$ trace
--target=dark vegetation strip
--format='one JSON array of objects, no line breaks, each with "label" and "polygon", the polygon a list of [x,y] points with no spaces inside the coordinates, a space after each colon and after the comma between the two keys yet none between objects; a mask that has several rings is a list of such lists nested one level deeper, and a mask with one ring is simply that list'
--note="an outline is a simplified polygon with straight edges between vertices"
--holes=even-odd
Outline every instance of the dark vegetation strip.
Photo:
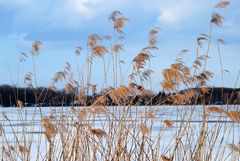
[{"label": "dark vegetation strip", "polygon": [[[72,98],[76,98],[77,92],[72,92],[70,93],[64,90],[60,90],[54,91],[49,88],[41,87],[33,90],[32,88],[18,88],[13,86],[7,85],[0,85],[0,105],[4,107],[16,106],[18,99],[26,105],[24,106],[34,106],[38,102],[42,106],[69,106],[74,104],[79,106],[84,105],[76,100],[74,102]],[[205,100],[210,104],[240,104],[240,97],[239,99],[240,92],[240,88],[221,88],[223,87],[218,88],[208,88],[208,93],[204,94]],[[169,105],[176,104],[170,98],[171,95],[175,95],[171,93],[159,92],[158,93],[149,95],[143,95],[139,94],[138,96],[128,96],[130,101],[133,99],[129,105],[135,105],[139,106],[146,105]],[[103,95],[105,95],[105,105],[108,106],[116,105],[108,94],[100,93],[95,93],[91,95],[85,96],[87,106],[91,106],[92,103],[98,98]],[[184,104],[192,105],[196,103],[196,98],[195,98]],[[35,93],[38,93],[40,100],[36,101]],[[200,96],[197,100],[197,104],[201,104]],[[201,91],[200,89],[194,88],[195,91]],[[185,89],[180,92],[184,93]],[[125,105],[123,101],[122,105]]]}]

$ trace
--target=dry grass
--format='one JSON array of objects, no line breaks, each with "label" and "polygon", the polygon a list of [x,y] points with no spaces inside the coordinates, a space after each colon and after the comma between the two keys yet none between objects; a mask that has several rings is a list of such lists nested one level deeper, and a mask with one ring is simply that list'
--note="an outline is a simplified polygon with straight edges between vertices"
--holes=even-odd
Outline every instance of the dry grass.
[{"label": "dry grass", "polygon": [[[163,101],[173,101],[174,105],[170,113],[162,106],[151,106],[151,102],[154,98],[154,86],[151,81],[152,71],[151,67],[152,51],[158,49],[157,42],[160,29],[155,27],[149,31],[147,45],[132,59],[132,70],[129,74],[128,84],[124,86],[125,78],[121,66],[123,62],[120,58],[120,53],[125,51],[123,43],[124,26],[129,21],[120,11],[113,11],[109,18],[113,25],[114,36],[92,34],[88,36],[87,41],[86,65],[81,68],[77,67],[77,75],[72,70],[71,63],[66,62],[65,68],[54,75],[51,84],[51,90],[55,90],[59,82],[65,83],[64,92],[72,95],[71,101],[83,105],[79,107],[74,105],[70,108],[59,107],[49,113],[42,113],[42,107],[35,108],[32,114],[28,114],[29,109],[24,107],[23,101],[17,100],[17,120],[11,120],[7,112],[2,114],[2,122],[0,128],[2,160],[32,160],[33,154],[37,160],[75,160],[99,160],[118,161],[123,160],[156,161],[203,160],[207,161],[214,160],[228,160],[237,161],[240,153],[239,146],[239,137],[235,130],[235,125],[240,122],[240,111],[235,108],[230,110],[223,107],[208,105],[204,98],[204,94],[212,94],[206,87],[209,80],[214,74],[206,69],[206,63],[209,57],[209,50],[211,42],[212,25],[222,26],[222,16],[214,11],[210,22],[210,35],[202,34],[197,38],[197,47],[204,48],[203,43],[208,42],[206,55],[200,55],[197,49],[196,58],[189,68],[183,61],[181,54],[188,52],[186,49],[182,50],[174,63],[162,71],[163,80],[155,86],[159,85],[170,95]],[[33,84],[37,77],[35,69],[35,56],[39,55],[42,42],[36,40],[32,45],[31,51],[33,62],[34,73],[25,73],[24,83],[32,88],[37,87],[37,83]],[[103,69],[104,79],[103,88],[91,81],[92,69],[96,58],[101,57],[103,65],[98,65],[98,70]],[[136,102],[137,98],[149,98],[148,102],[145,107],[132,106],[133,102],[138,105],[142,102]],[[77,66],[79,57],[84,57],[83,47],[77,46],[75,52]],[[220,9],[228,7],[230,3],[225,0],[216,5],[214,9]],[[22,53],[20,57],[21,62],[28,61],[28,54]],[[87,98],[90,94],[95,98],[93,102],[89,103]],[[215,122],[210,122],[210,115],[215,115]],[[6,129],[10,130],[13,137],[9,138]],[[110,99],[114,106],[105,106]],[[36,121],[41,121],[40,128],[35,125]],[[36,101],[41,94],[35,93]],[[43,134],[35,135],[36,129]],[[201,106],[197,105],[198,99],[202,102]],[[113,69],[110,77],[110,69],[111,64]],[[63,96],[62,103],[68,100]],[[178,106],[191,103],[191,106]],[[192,89],[199,86],[200,91]],[[20,126],[15,128],[14,123]],[[181,92],[183,88],[189,89]],[[108,65],[104,60],[109,60]],[[197,117],[198,123],[194,123]],[[108,82],[110,78],[114,81]],[[102,92],[97,94],[97,90]]]}]

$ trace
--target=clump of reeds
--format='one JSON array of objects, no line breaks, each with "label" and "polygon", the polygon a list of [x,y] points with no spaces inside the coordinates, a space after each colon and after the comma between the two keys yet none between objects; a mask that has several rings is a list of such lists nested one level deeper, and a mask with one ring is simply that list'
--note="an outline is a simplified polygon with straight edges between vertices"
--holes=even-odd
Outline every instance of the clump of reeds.
[{"label": "clump of reeds", "polygon": [[94,128],[90,127],[92,126],[88,124],[88,129],[90,133],[98,137],[103,138],[101,137],[106,137],[107,135],[107,133],[102,129]]},{"label": "clump of reeds", "polygon": [[161,157],[162,161],[171,161],[171,159],[165,155],[162,155]]},{"label": "clump of reeds", "polygon": [[222,113],[227,112],[221,107],[214,106],[210,106],[209,105],[208,110],[212,112],[221,114]]},{"label": "clump of reeds", "polygon": [[236,122],[240,122],[240,111],[238,110],[231,110],[227,112],[226,112],[228,117],[233,121]]},{"label": "clump of reeds", "polygon": [[45,116],[42,116],[42,121],[41,119],[42,125],[45,131],[44,133],[48,142],[51,144],[52,144],[52,139],[54,139],[57,133],[57,131],[56,126],[55,126],[51,123],[49,118]]},{"label": "clump of reeds", "polygon": [[168,119],[167,119],[163,121],[166,126],[169,127],[173,127],[173,121]]},{"label": "clump of reeds", "polygon": [[140,124],[139,127],[140,130],[143,135],[145,135],[149,133],[149,130],[145,124]]},{"label": "clump of reeds", "polygon": [[[228,7],[231,4],[227,1],[222,1],[216,5],[210,20],[210,33],[200,35],[197,39],[197,54],[192,66],[186,65],[181,56],[189,51],[185,49],[180,52],[175,62],[168,67],[162,70],[163,80],[159,83],[167,94],[159,104],[170,102],[174,105],[173,112],[164,117],[164,107],[152,106],[151,102],[155,101],[154,90],[151,79],[153,72],[151,68],[152,51],[158,51],[158,42],[157,35],[161,29],[155,27],[149,31],[147,45],[138,52],[131,63],[133,69],[129,75],[128,83],[126,86],[122,69],[123,60],[120,59],[120,53],[125,51],[123,43],[124,35],[124,26],[129,20],[118,11],[113,11],[109,18],[113,25],[114,36],[91,34],[87,38],[86,66],[78,67],[78,58],[84,56],[83,48],[77,45],[75,52],[77,67],[77,79],[70,62],[66,62],[65,68],[54,75],[51,86],[51,91],[56,91],[57,83],[64,82],[64,94],[61,101],[62,105],[66,102],[72,101],[71,108],[59,107],[60,113],[52,112],[48,115],[41,115],[41,130],[46,138],[39,137],[37,141],[33,138],[34,126],[31,123],[29,136],[25,127],[22,128],[22,136],[18,135],[6,113],[3,113],[3,123],[0,127],[0,135],[3,139],[2,144],[2,160],[30,160],[33,145],[37,148],[37,160],[118,160],[160,160],[164,161],[183,160],[220,160],[224,158],[229,159],[224,141],[229,139],[232,129],[228,128],[226,117],[221,117],[227,115],[229,119],[235,123],[240,123],[240,110],[229,110],[216,106],[208,106],[204,96],[212,93],[207,87],[208,80],[213,77],[213,73],[207,70],[206,63],[209,58],[212,35],[212,25],[222,26],[223,18],[216,10]],[[24,83],[33,89],[37,104],[41,94],[34,90],[33,80],[37,88],[36,78],[35,57],[39,54],[42,41],[35,41],[32,45],[31,51],[34,71],[25,74]],[[98,72],[102,67],[104,76],[102,89],[92,81],[92,77],[95,59],[102,59],[103,67],[97,64]],[[8,123],[14,136],[13,141],[19,150],[13,150],[10,140],[6,136],[4,123]],[[27,124],[28,120],[23,120],[23,110],[26,102],[17,99],[17,105],[20,109],[18,123]],[[194,125],[195,114],[199,101],[201,102],[202,112],[199,117],[202,124]],[[219,114],[215,123],[209,124],[207,111]],[[239,155],[239,144],[227,144],[231,151]],[[41,141],[46,141],[47,153],[40,151]],[[208,42],[205,55],[200,55],[199,50],[204,48],[204,42]],[[28,55],[21,52],[20,62],[27,61]],[[135,105],[142,104],[142,99],[146,99],[143,109]],[[37,110],[35,109],[32,121],[37,120]],[[180,111],[180,105],[190,105]],[[109,76],[109,71],[112,64],[112,78]],[[110,78],[113,79],[112,85],[107,84]],[[183,88],[188,88],[184,92],[180,91]],[[169,143],[163,142],[169,138]],[[26,137],[30,138],[29,144]],[[155,131],[156,125],[159,130]],[[172,130],[170,135],[168,130]]]},{"label": "clump of reeds", "polygon": [[238,146],[234,144],[228,144],[229,148],[235,153],[239,156],[240,156],[240,150]]}]

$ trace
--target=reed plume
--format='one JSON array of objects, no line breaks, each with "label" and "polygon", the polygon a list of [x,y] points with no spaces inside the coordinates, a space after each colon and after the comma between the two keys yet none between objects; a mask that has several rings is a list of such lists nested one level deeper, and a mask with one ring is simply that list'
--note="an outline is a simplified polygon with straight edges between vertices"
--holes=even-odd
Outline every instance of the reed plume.
[{"label": "reed plume", "polygon": [[148,51],[144,50],[143,50],[138,54],[136,54],[138,55],[134,57],[133,61],[136,65],[137,69],[145,68],[144,67],[144,66],[147,60],[148,60],[152,57],[151,56]]},{"label": "reed plume", "polygon": [[92,54],[93,52],[94,56],[103,57],[103,56],[107,51],[107,50],[104,46],[100,45],[96,45],[92,47]]},{"label": "reed plume", "polygon": [[24,107],[23,102],[21,100],[17,100],[17,107],[22,108]]},{"label": "reed plume", "polygon": [[120,51],[124,51],[123,45],[121,44],[115,44],[113,48],[113,49],[115,53],[119,53]]},{"label": "reed plume", "polygon": [[228,1],[222,1],[218,3],[215,5],[215,8],[226,8],[230,6],[230,2]]},{"label": "reed plume", "polygon": [[90,133],[100,138],[108,136],[107,135],[107,134],[104,130],[95,128],[92,128],[91,125],[88,124],[88,129]]},{"label": "reed plume", "polygon": [[28,57],[26,53],[22,52],[21,51],[19,61],[22,62],[26,61],[26,60]]},{"label": "reed plume", "polygon": [[51,123],[49,118],[45,116],[42,116],[41,120],[42,124],[42,125],[45,130],[44,134],[45,134],[47,140],[51,145],[52,143],[52,139],[54,139],[57,133],[57,130],[55,126]]},{"label": "reed plume", "polygon": [[203,47],[203,42],[209,39],[209,36],[205,34],[200,34],[199,38],[198,36],[197,39],[197,43],[202,49]]},{"label": "reed plume", "polygon": [[114,25],[114,30],[121,34],[124,33],[122,29],[123,28],[125,23],[129,21],[129,19],[128,19],[122,15],[123,14],[119,11],[113,11],[111,15],[109,16],[109,20],[113,21]]},{"label": "reed plume", "polygon": [[209,105],[208,110],[212,112],[221,114],[222,113],[226,112],[223,108],[215,106],[210,106]]},{"label": "reed plume", "polygon": [[163,121],[166,126],[169,127],[173,127],[173,121],[169,119],[167,119]]},{"label": "reed plume", "polygon": [[68,91],[72,92],[74,88],[72,84],[71,83],[67,83],[65,87],[65,90]]},{"label": "reed plume", "polygon": [[29,150],[25,147],[21,145],[19,145],[19,149],[20,153],[24,154],[28,154],[29,152]]},{"label": "reed plume", "polygon": [[238,147],[234,144],[228,144],[228,146],[231,150],[232,151],[238,155],[239,157],[240,155],[240,151],[239,147]]},{"label": "reed plume", "polygon": [[227,116],[233,121],[236,122],[240,122],[240,111],[238,110],[233,110],[226,112]]},{"label": "reed plume", "polygon": [[149,130],[145,124],[140,124],[139,127],[140,130],[143,135],[145,135],[149,133]]},{"label": "reed plume", "polygon": [[161,160],[164,161],[171,161],[171,160],[168,156],[164,155],[161,155]]},{"label": "reed plume", "polygon": [[75,50],[75,55],[79,56],[81,52],[82,48],[81,46],[77,46]]},{"label": "reed plume", "polygon": [[211,23],[212,23],[220,27],[222,26],[222,20],[224,17],[217,13],[213,13],[212,16]]},{"label": "reed plume", "polygon": [[158,43],[157,36],[158,32],[159,34],[160,29],[157,27],[152,28],[149,32],[148,39],[148,47],[150,47],[152,49],[158,49],[157,46],[157,41]]},{"label": "reed plume", "polygon": [[40,49],[41,44],[42,46],[42,42],[38,40],[36,41],[34,41],[32,45],[31,53],[36,56],[39,55]]}]

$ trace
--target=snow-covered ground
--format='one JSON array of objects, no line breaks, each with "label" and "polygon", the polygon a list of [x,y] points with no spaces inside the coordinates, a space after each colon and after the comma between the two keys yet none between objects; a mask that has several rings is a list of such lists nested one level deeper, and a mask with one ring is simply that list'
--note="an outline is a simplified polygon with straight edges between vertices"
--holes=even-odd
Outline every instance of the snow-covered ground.
[{"label": "snow-covered ground", "polygon": [[[4,147],[5,149],[18,150],[18,146],[23,144],[32,140],[32,145],[30,150],[31,156],[31,160],[36,160],[36,156],[43,160],[47,152],[47,143],[44,137],[44,132],[41,123],[41,116],[53,116],[57,117],[64,114],[69,118],[69,125],[76,116],[72,116],[71,109],[70,107],[42,107],[41,110],[37,107],[32,107],[21,109],[13,107],[8,108],[0,108],[1,115],[0,119],[2,128],[2,134],[0,138],[1,147],[0,148],[1,156]],[[132,114],[132,119],[138,117],[139,122],[144,121],[144,113],[151,110],[153,111],[154,119],[151,133],[150,134],[153,141],[156,136],[162,134],[162,139],[160,145],[163,149],[167,149],[170,145],[175,143],[175,137],[181,125],[185,125],[189,123],[190,125],[188,130],[192,132],[192,135],[196,134],[196,137],[199,133],[202,125],[202,106],[154,106],[152,107],[106,107],[109,112],[114,113],[115,122],[123,114],[122,110],[125,108]],[[223,135],[227,135],[230,137],[224,137],[223,146],[232,143],[238,144],[240,132],[239,134],[240,127],[238,123],[234,123],[224,115],[221,116],[216,113],[212,113],[208,111],[207,114],[207,126],[210,132],[218,125],[221,124],[222,128],[218,132],[220,133],[215,146],[217,148],[212,151],[216,152],[220,144],[221,139]],[[100,114],[98,117],[92,118],[88,118],[90,122],[94,122],[94,127],[102,127],[102,123],[107,120],[105,116]],[[163,120],[168,119],[173,120],[173,127],[165,127],[164,133],[161,133],[163,127]],[[240,108],[237,106],[221,106],[227,110]],[[224,155],[226,157],[230,152],[229,148],[226,148]],[[181,141],[183,145],[187,138],[183,136]],[[150,126],[150,121],[145,122]],[[221,160],[220,155],[217,160]],[[209,146],[207,142],[205,146]],[[40,153],[36,153],[39,149]],[[18,158],[18,156],[11,156],[14,157]],[[186,146],[190,146],[187,143]],[[59,137],[58,135],[55,140]],[[81,107],[76,107],[80,109]]]}]

